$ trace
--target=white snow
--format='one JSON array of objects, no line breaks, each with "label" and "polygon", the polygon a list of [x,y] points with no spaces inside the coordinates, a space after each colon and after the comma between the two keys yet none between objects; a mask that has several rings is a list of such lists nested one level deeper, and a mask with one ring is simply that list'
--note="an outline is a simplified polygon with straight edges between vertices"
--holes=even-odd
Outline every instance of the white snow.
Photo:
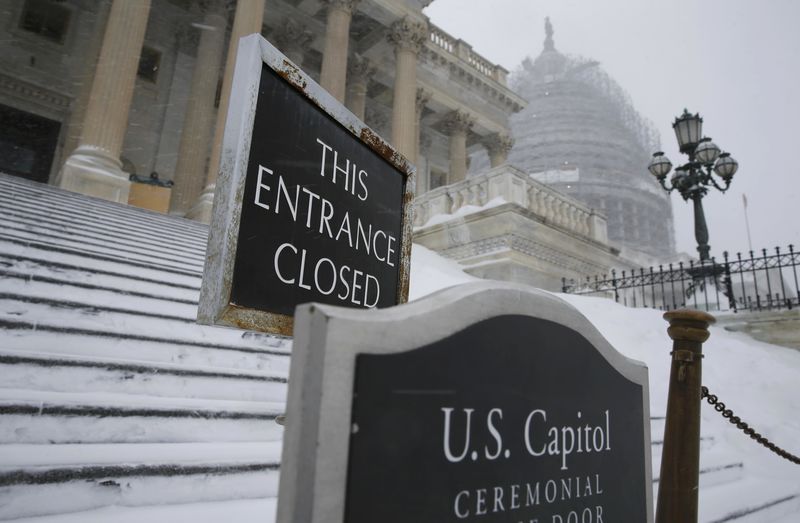
[{"label": "white snow", "polygon": [[[710,340],[704,345],[703,382],[740,416],[767,437],[794,454],[800,454],[800,402],[797,397],[800,380],[800,352],[755,341],[745,335],[712,327]],[[782,493],[800,494],[800,468],[774,455],[739,432],[705,403],[702,410],[702,434],[713,435],[703,442],[710,463],[742,463],[742,478],[724,477],[725,485],[704,485],[700,494],[701,522],[728,515],[734,499],[740,504],[776,498]],[[574,306],[592,322],[614,347],[627,356],[646,362],[650,373],[651,416],[663,416],[665,411],[671,345],[661,311],[626,308],[608,299],[558,295]],[[246,523],[273,521],[275,510],[275,499],[238,499],[240,500],[153,506],[113,506],[82,512],[24,519],[26,523],[172,522],[176,521],[211,522],[228,520]],[[113,462],[115,450],[127,453],[133,463],[155,456],[168,457],[173,450],[186,454],[175,458],[188,460],[215,455],[221,459],[243,459],[261,447],[252,443],[197,443],[192,446],[168,445],[146,448],[141,444],[81,445],[80,454],[74,454],[70,445],[8,445],[0,454],[2,466]],[[416,300],[439,289],[477,280],[463,271],[458,263],[443,258],[422,246],[414,245],[412,252],[410,299]],[[786,523],[800,520],[800,504],[794,504],[791,514],[773,513],[770,520]],[[137,404],[123,394],[106,394],[95,399],[96,404],[109,404],[120,400],[124,404]],[[164,406],[202,406],[202,400],[164,399]],[[235,402],[218,400],[207,404],[208,408],[234,406]],[[276,443],[264,446],[263,456],[277,456]],[[63,394],[61,401],[81,400],[78,394]],[[43,392],[32,400],[53,400],[52,394]],[[235,406],[248,411],[256,405],[248,401]],[[207,341],[216,341],[216,334],[203,332]],[[750,521],[765,521],[763,513]],[[661,439],[662,434],[653,432],[652,439]],[[236,396],[218,395],[231,401]]]},{"label": "white snow", "polygon": [[480,206],[472,205],[463,205],[454,212],[449,214],[436,214],[430,217],[423,226],[417,228],[422,228],[439,224],[458,218],[463,218],[468,215],[473,214],[486,209],[499,206],[508,202],[503,197],[499,196]]}]

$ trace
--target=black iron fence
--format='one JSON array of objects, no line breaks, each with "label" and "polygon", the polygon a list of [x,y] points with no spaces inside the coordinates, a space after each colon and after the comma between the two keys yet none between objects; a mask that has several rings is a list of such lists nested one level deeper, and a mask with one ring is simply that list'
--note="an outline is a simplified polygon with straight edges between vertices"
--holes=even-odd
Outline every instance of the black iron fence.
[{"label": "black iron fence", "polygon": [[737,254],[731,257],[726,251],[722,260],[711,259],[702,263],[693,261],[643,268],[617,271],[612,269],[610,274],[597,275],[580,281],[562,279],[562,289],[564,293],[610,297],[627,306],[657,308],[663,310],[672,310],[685,307],[706,310],[727,310],[734,311],[791,309],[800,305],[800,287],[797,274],[800,263],[800,252],[793,251],[793,245],[788,245],[788,251],[775,247],[773,255],[764,248],[759,256],[751,250],[748,255]]}]

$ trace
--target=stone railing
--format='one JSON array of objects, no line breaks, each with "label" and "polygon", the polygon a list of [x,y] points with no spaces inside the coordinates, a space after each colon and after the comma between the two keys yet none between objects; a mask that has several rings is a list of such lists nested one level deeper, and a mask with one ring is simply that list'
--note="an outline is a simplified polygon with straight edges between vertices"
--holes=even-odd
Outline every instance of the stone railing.
[{"label": "stone railing", "polygon": [[429,24],[430,30],[429,38],[430,42],[447,53],[458,57],[463,60],[476,70],[483,75],[492,79],[504,86],[507,86],[507,76],[508,72],[501,66],[494,64],[479,54],[474,51],[470,45],[462,40],[455,38],[433,24]]},{"label": "stone railing", "polygon": [[452,215],[461,209],[461,215],[470,214],[462,209],[466,206],[475,206],[468,211],[477,211],[481,208],[508,203],[516,204],[531,212],[544,222],[557,228],[606,244],[608,242],[606,217],[581,203],[542,184],[514,167],[504,165],[477,176],[470,177],[458,183],[437,188],[416,198],[414,224],[415,228],[425,226],[430,219],[438,215]]}]

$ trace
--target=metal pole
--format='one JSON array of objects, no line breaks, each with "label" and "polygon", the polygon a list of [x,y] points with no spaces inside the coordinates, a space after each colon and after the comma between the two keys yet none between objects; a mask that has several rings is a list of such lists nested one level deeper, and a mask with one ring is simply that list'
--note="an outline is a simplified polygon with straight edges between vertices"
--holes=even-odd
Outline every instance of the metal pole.
[{"label": "metal pole", "polygon": [[697,249],[699,253],[701,262],[709,259],[709,253],[710,247],[708,243],[709,239],[709,236],[703,209],[702,202],[703,194],[697,191],[692,197],[694,208],[694,214],[695,236],[698,244]]},{"label": "metal pole", "polygon": [[656,513],[656,523],[696,523],[698,515],[701,385],[702,344],[709,336],[708,326],[716,321],[710,314],[695,310],[683,309],[667,312],[662,316],[670,323],[668,333],[673,342],[672,360]]}]

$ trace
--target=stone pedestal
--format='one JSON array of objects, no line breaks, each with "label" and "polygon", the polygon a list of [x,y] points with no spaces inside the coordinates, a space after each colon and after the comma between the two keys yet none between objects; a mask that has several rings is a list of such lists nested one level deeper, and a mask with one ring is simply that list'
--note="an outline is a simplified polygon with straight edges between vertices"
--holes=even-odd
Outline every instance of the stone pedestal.
[{"label": "stone pedestal", "polygon": [[209,143],[214,123],[215,111],[214,104],[218,77],[216,73],[220,69],[224,44],[226,20],[222,13],[208,12],[204,18],[197,50],[197,54],[191,81],[191,92],[188,100],[179,149],[170,204],[170,213],[184,215],[202,190],[205,179]]},{"label": "stone pedestal", "polygon": [[327,23],[324,48],[320,76],[320,85],[338,100],[344,103],[345,93],[349,40],[349,28],[353,11],[360,0],[325,0],[328,5]]},{"label": "stone pedestal", "polygon": [[125,0],[114,0],[112,5],[94,78],[79,145],[66,161],[59,178],[59,186],[65,189],[118,202],[127,203],[130,183],[128,177],[121,167],[120,154],[124,139],[135,82],[138,63],[148,19],[150,0],[132,2]]},{"label": "stone pedestal", "polygon": [[396,68],[392,117],[392,141],[395,148],[402,154],[413,161],[416,155],[416,108],[417,56],[428,35],[427,27],[423,23],[409,17],[406,17],[394,23],[388,36],[389,41],[395,45],[395,64]]},{"label": "stone pedestal", "polygon": [[453,111],[445,117],[444,126],[449,135],[449,151],[450,161],[448,179],[448,184],[456,183],[465,179],[467,171],[467,154],[466,147],[467,133],[474,124],[474,118],[467,113],[462,111]]},{"label": "stone pedestal", "polygon": [[210,223],[216,181],[218,174],[221,153],[222,141],[226,121],[233,74],[237,49],[240,38],[255,33],[260,33],[263,21],[264,7],[265,0],[238,0],[228,49],[218,111],[217,112],[215,130],[206,178],[205,187],[193,206],[187,213],[185,217],[206,223]]}]

